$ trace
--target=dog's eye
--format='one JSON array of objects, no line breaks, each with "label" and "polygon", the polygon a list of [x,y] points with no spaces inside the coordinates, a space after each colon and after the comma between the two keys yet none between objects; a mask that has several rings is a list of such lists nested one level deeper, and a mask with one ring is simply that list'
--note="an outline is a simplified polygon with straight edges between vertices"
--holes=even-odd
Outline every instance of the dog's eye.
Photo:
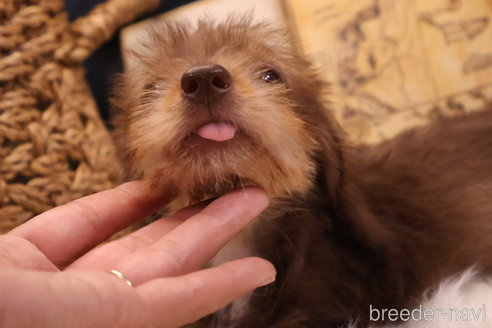
[{"label": "dog's eye", "polygon": [[277,83],[281,82],[280,76],[278,72],[274,70],[270,69],[270,70],[264,72],[262,76],[262,78],[265,82],[272,83]]},{"label": "dog's eye", "polygon": [[150,82],[146,84],[145,84],[143,88],[144,88],[145,91],[151,91],[151,92],[156,90],[158,89],[158,85],[157,82]]},{"label": "dog's eye", "polygon": [[157,82],[152,82],[145,84],[143,87],[143,92],[141,96],[141,102],[144,103],[148,103],[153,101],[158,98],[160,93],[159,90],[159,86]]}]

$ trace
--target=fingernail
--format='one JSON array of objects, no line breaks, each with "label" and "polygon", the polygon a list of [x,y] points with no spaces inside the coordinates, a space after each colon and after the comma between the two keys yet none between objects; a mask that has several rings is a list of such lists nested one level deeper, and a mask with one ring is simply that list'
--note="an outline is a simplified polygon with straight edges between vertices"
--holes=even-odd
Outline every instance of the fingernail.
[{"label": "fingernail", "polygon": [[272,283],[276,280],[276,274],[272,275],[274,276],[269,276],[269,278],[265,280],[258,286],[261,287],[268,285]]},{"label": "fingernail", "polygon": [[270,262],[264,259],[262,259],[263,263],[261,264],[264,266],[265,274],[266,278],[261,282],[259,286],[261,287],[272,283],[276,280],[276,277],[277,273],[275,268],[273,264]]}]

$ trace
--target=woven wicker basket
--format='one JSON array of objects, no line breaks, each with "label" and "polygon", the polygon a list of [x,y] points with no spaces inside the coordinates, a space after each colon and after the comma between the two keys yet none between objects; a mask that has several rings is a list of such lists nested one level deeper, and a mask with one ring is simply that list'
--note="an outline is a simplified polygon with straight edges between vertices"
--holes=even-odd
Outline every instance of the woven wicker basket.
[{"label": "woven wicker basket", "polygon": [[39,213],[73,199],[111,187],[119,181],[119,166],[115,159],[113,146],[110,137],[103,124],[84,78],[83,62],[90,54],[111,37],[118,28],[157,6],[159,0],[111,0],[97,7],[88,15],[70,24],[62,0],[0,0],[0,231],[4,232]]}]

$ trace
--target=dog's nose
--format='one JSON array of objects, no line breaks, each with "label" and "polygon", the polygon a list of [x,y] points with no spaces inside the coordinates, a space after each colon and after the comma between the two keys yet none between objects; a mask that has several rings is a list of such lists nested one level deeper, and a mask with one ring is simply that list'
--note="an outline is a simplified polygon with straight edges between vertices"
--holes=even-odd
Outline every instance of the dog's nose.
[{"label": "dog's nose", "polygon": [[183,74],[181,81],[182,94],[187,98],[191,100],[202,104],[209,105],[217,101],[231,90],[232,81],[230,73],[223,67],[219,65],[209,65],[205,66],[201,66],[193,67]]}]

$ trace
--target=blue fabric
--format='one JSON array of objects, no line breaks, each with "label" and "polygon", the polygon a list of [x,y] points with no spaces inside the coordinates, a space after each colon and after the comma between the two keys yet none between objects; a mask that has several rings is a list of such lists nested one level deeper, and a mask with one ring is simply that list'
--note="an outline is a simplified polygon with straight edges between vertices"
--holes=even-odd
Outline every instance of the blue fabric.
[{"label": "blue fabric", "polygon": [[[99,108],[103,120],[108,123],[110,119],[110,114],[108,98],[109,99],[112,80],[114,75],[122,71],[122,64],[121,53],[119,47],[118,33],[114,38],[104,45],[89,58],[86,62],[86,67],[87,73],[86,77]],[[87,14],[95,6],[105,0],[65,0],[65,4],[71,21]],[[194,0],[163,0],[157,9],[149,16],[161,13],[185,4],[192,2]]]}]

